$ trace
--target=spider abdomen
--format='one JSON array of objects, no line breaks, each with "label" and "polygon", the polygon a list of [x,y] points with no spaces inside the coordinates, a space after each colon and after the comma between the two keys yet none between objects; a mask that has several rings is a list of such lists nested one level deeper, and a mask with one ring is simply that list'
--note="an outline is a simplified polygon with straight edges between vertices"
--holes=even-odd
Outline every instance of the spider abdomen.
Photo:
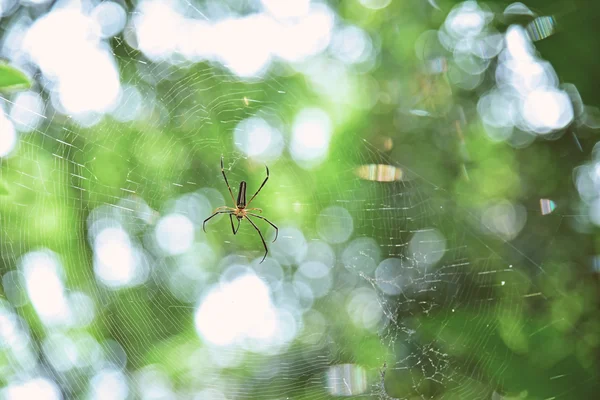
[{"label": "spider abdomen", "polygon": [[241,180],[240,185],[237,200],[237,207],[240,208],[245,208],[246,204],[246,182]]}]

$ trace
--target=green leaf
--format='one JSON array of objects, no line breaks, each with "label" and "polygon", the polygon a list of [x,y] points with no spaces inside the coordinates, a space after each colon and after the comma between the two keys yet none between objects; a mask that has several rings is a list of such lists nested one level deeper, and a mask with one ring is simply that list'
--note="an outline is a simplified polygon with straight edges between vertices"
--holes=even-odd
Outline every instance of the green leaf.
[{"label": "green leaf", "polygon": [[0,196],[9,195],[10,193],[10,192],[6,183],[1,180],[0,181]]},{"label": "green leaf", "polygon": [[23,72],[7,64],[0,63],[0,90],[9,89],[23,89],[28,88],[32,85],[29,79]]}]

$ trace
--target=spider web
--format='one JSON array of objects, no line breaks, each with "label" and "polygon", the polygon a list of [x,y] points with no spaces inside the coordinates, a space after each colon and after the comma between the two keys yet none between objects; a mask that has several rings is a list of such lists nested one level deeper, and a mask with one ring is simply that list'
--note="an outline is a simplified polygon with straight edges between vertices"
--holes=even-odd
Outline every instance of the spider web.
[{"label": "spider web", "polygon": [[[263,215],[279,226],[279,241],[269,245],[271,257],[259,265],[263,250],[256,233],[246,224],[234,238],[226,218],[213,218],[205,235],[200,224],[216,206],[231,205],[218,165],[222,153],[233,192],[241,180],[249,180],[249,195],[264,178],[264,166],[235,149],[233,134],[240,121],[257,116],[285,128],[291,123],[299,97],[305,96],[292,81],[269,74],[261,79],[241,81],[218,65],[196,64],[182,68],[162,62],[151,63],[116,39],[113,44],[122,72],[134,67],[159,81],[143,122],[122,123],[107,118],[87,129],[56,112],[45,115],[44,122],[31,133],[20,136],[17,154],[1,161],[0,177],[9,187],[9,195],[2,197],[0,257],[2,263],[4,295],[1,315],[6,324],[0,364],[3,386],[43,378],[55,383],[63,398],[102,397],[102,388],[111,388],[111,398],[156,398],[259,399],[322,399],[340,396],[387,399],[435,398],[492,398],[502,392],[502,371],[513,368],[515,356],[507,352],[489,353],[498,345],[498,329],[513,330],[519,325],[499,327],[500,316],[517,319],[529,299],[544,307],[547,294],[535,285],[527,285],[524,275],[546,274],[541,262],[507,242],[483,239],[475,212],[452,202],[447,190],[404,166],[400,160],[380,149],[365,131],[345,132],[344,139],[332,140],[330,157],[317,172],[302,169],[286,154],[271,165],[271,178],[253,205],[264,209]],[[250,274],[269,284],[274,304],[282,308],[295,335],[274,345],[252,340],[241,345],[216,346],[198,336],[193,322],[201,301],[210,289]],[[122,227],[141,258],[138,274],[125,286],[113,287],[97,274],[94,242],[101,227]],[[26,298],[31,279],[23,269],[28,256],[58,261],[68,316],[48,324]],[[194,245],[180,254],[165,254],[153,239],[161,219],[175,212],[194,224]],[[357,176],[358,166],[394,165],[404,173],[402,181],[376,182]],[[299,282],[297,270],[309,263],[327,264],[327,274]],[[265,224],[260,224],[268,243],[274,232]],[[554,231],[561,220],[547,219],[550,231]],[[124,73],[125,83],[134,86],[140,82]],[[59,356],[61,349],[74,354],[70,359]],[[554,376],[570,373],[559,367]]]}]

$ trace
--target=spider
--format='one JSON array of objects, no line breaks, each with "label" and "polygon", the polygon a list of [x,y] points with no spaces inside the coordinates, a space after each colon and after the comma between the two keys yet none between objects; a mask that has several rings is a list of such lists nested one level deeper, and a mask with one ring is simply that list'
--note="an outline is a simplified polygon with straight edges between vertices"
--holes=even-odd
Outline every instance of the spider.
[{"label": "spider", "polygon": [[[224,166],[223,157],[221,157],[221,171],[235,207],[222,206],[217,208],[211,216],[204,220],[203,225],[204,232],[206,232],[205,225],[207,221],[219,214],[228,214],[230,219],[232,230],[234,235],[239,231],[240,223],[245,218],[257,231],[262,241],[266,253],[260,263],[264,261],[268,253],[268,249],[264,238],[260,230],[248,216],[252,216],[263,220],[272,226],[276,232],[274,243],[278,235],[278,230],[277,226],[265,218],[249,211],[257,211],[262,213],[262,209],[258,208],[246,208],[258,194],[264,186],[269,178],[269,170],[266,165],[266,177],[254,195],[246,203],[246,182],[241,180],[236,203],[233,193],[226,176]],[[234,228],[233,216],[237,218],[238,223],[236,228]]]}]

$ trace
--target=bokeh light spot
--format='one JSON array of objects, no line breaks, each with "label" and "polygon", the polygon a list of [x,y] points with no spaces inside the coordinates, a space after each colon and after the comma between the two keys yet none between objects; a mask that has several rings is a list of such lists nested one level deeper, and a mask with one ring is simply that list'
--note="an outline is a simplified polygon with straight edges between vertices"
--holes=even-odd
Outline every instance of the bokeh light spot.
[{"label": "bokeh light spot", "polygon": [[113,288],[125,287],[143,282],[147,276],[147,269],[138,250],[134,248],[129,235],[119,226],[103,228],[96,236],[94,242],[95,259],[94,264],[94,270],[98,278],[106,285]]},{"label": "bokeh light spot", "polygon": [[424,267],[432,266],[442,258],[446,250],[446,240],[442,233],[436,229],[424,229],[414,234],[409,243],[408,249],[410,258],[416,261],[419,266]]},{"label": "bokeh light spot", "polygon": [[41,250],[28,253],[21,259],[21,267],[25,276],[27,292],[32,303],[36,311],[44,323],[51,325],[60,324],[65,324],[70,321],[71,313],[65,294],[62,266],[57,256],[52,252],[48,250]]},{"label": "bokeh light spot", "polygon": [[331,135],[332,126],[330,118],[324,111],[314,108],[302,110],[295,118],[292,130],[292,141],[290,147],[292,156],[301,167],[307,168],[311,168],[321,163],[325,158],[328,152]]},{"label": "bokeh light spot", "polygon": [[200,304],[195,315],[195,325],[197,330],[204,339],[211,343],[222,346],[230,345],[248,338],[257,339],[269,342],[275,339],[279,326],[277,312],[271,301],[269,289],[263,280],[254,275],[243,275],[228,283],[210,290]]},{"label": "bokeh light spot", "polygon": [[43,101],[38,93],[30,91],[26,91],[17,94],[14,99],[10,112],[10,118],[13,122],[16,129],[21,132],[29,132],[37,128],[38,126],[44,118],[44,109],[45,107]]},{"label": "bokeh light spot", "polygon": [[0,157],[5,157],[11,153],[15,147],[17,143],[17,135],[13,123],[5,116],[4,112],[0,110]]},{"label": "bokeh light spot", "polygon": [[169,254],[182,254],[191,248],[194,240],[194,226],[190,220],[185,216],[180,214],[169,214],[158,221],[156,228],[156,238],[157,242],[162,249]]},{"label": "bokeh light spot", "polygon": [[10,400],[30,400],[34,399],[39,400],[62,400],[62,395],[56,383],[45,378],[35,378],[33,379],[18,383],[12,383],[2,390],[3,399]]},{"label": "bokeh light spot", "polygon": [[333,206],[324,209],[319,214],[317,218],[317,229],[322,239],[330,243],[343,243],[353,234],[353,220],[351,215],[345,208],[337,206]]}]

